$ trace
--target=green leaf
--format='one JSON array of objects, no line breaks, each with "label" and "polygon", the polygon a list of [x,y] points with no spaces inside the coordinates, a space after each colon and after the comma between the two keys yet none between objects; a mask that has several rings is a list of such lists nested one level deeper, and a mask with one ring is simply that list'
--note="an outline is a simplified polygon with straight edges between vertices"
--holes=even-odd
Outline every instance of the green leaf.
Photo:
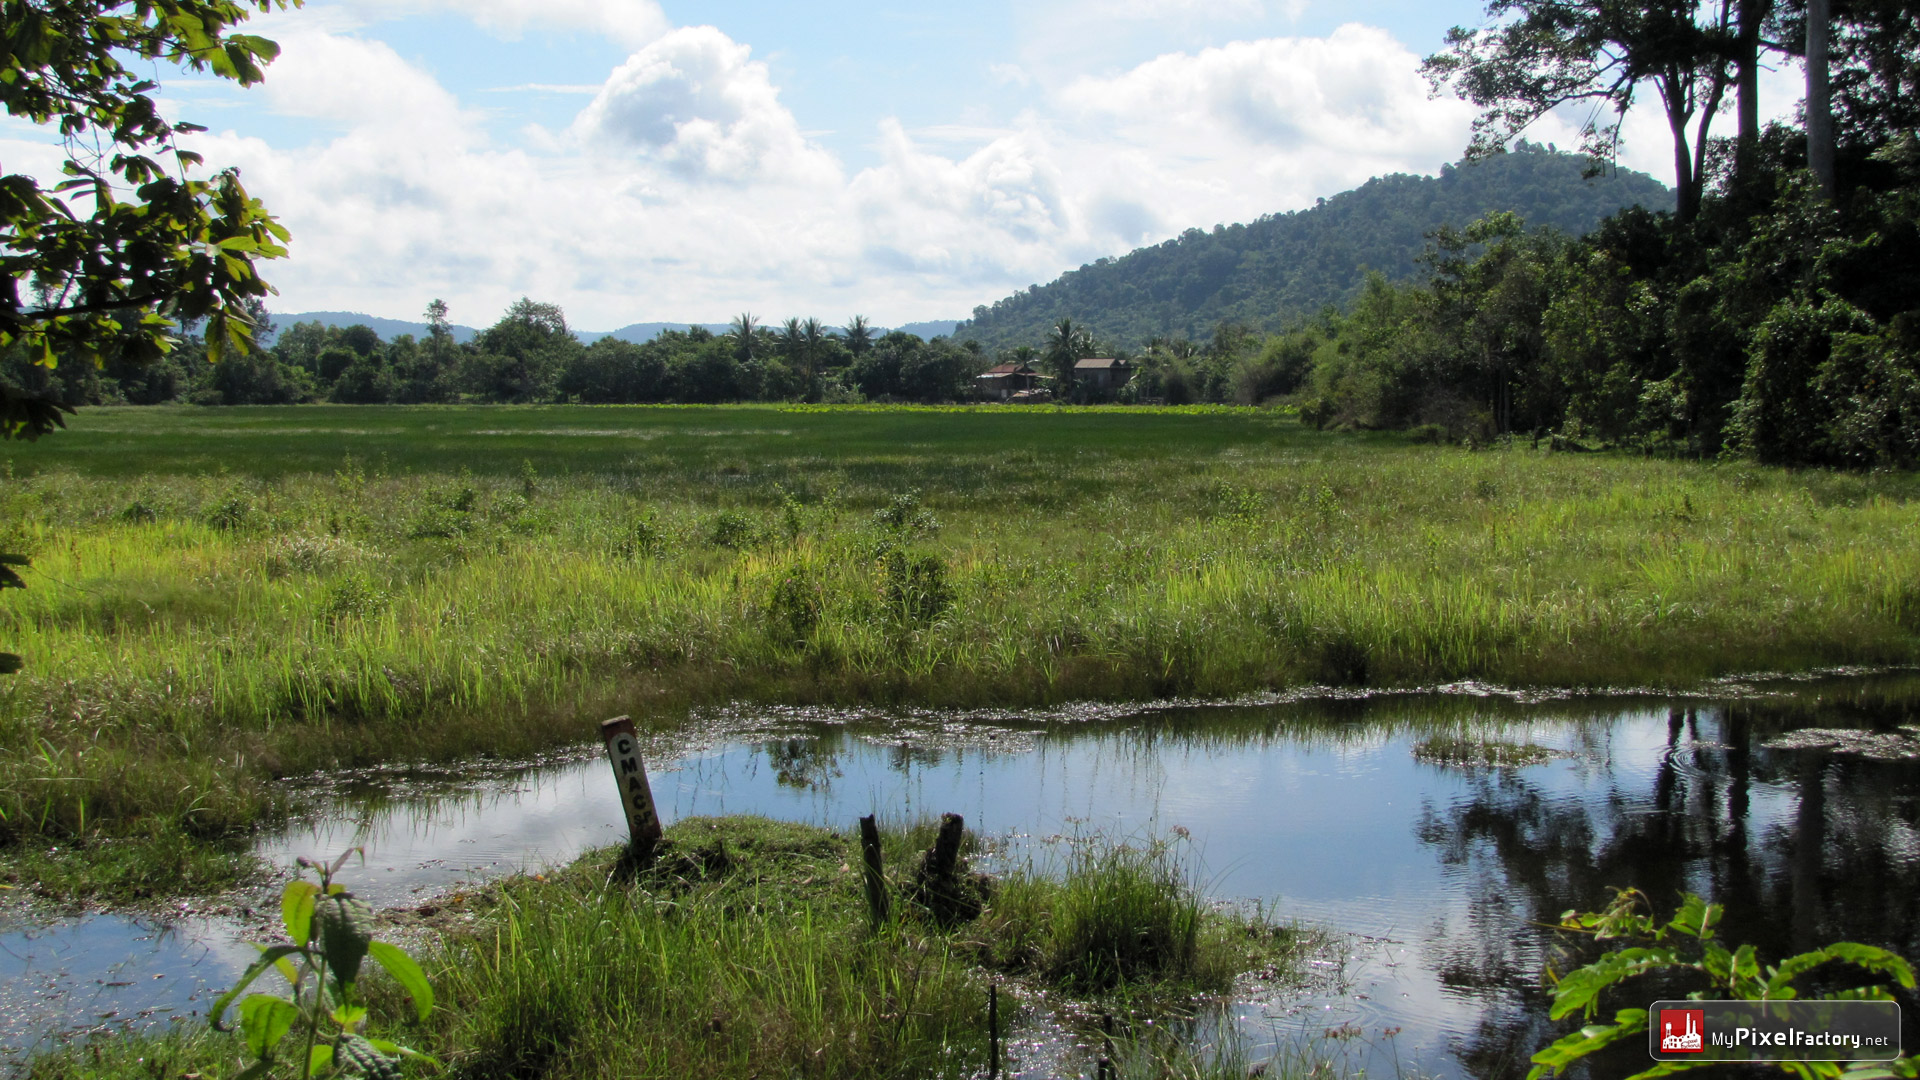
[{"label": "green leaf", "polygon": [[1598,994],[1616,982],[1654,967],[1663,966],[1676,962],[1670,949],[1633,948],[1606,955],[1585,967],[1570,972],[1558,981],[1549,1016],[1557,1021],[1578,1009],[1592,1016]]},{"label": "green leaf", "polygon": [[308,1071],[309,1075],[319,1074],[330,1065],[334,1055],[334,1049],[331,1044],[321,1043],[314,1046],[310,1051]]},{"label": "green leaf", "polygon": [[222,1024],[223,1015],[230,1004],[254,980],[281,958],[304,952],[299,946],[279,945],[266,949],[255,963],[247,969],[238,982],[215,1002],[209,1011],[209,1021],[215,1030],[224,1031],[231,1030]]},{"label": "green leaf", "polygon": [[1628,1009],[1618,1011],[1613,1025],[1589,1025],[1556,1041],[1531,1057],[1535,1067],[1528,1073],[1528,1080],[1536,1080],[1550,1072],[1561,1070],[1573,1062],[1601,1048],[1645,1030],[1646,1009]]},{"label": "green leaf", "polygon": [[240,1003],[241,1028],[246,1044],[255,1057],[267,1058],[299,1017],[299,1010],[291,1001],[274,995],[253,994]]},{"label": "green leaf", "polygon": [[290,881],[283,892],[282,909],[283,923],[290,940],[303,946],[309,939],[315,898],[319,893],[319,887],[313,883],[302,879]]},{"label": "green leaf", "polygon": [[1723,908],[1719,904],[1708,905],[1699,895],[1688,893],[1683,895],[1682,903],[1669,925],[1674,931],[1704,940],[1713,937],[1713,928],[1723,913]]},{"label": "green leaf", "polygon": [[367,1010],[364,1006],[354,1005],[342,1005],[335,1008],[331,1014],[331,1018],[344,1030],[351,1032],[366,1019]]},{"label": "green leaf", "polygon": [[[287,980],[292,988],[297,992],[300,979],[300,972],[288,958],[284,956],[272,961],[273,965]],[[264,944],[255,943],[254,947],[262,954],[270,947]]]},{"label": "green leaf", "polygon": [[1716,1062],[1690,1061],[1665,1061],[1632,1076],[1627,1080],[1650,1080],[1656,1078],[1713,1066]]},{"label": "green leaf", "polygon": [[396,946],[386,942],[374,941],[368,946],[368,955],[374,960],[408,991],[414,1002],[418,1016],[423,1020],[430,1014],[434,1001],[433,991],[423,971],[410,955]]},{"label": "green leaf", "polygon": [[1914,989],[1916,985],[1915,975],[1910,964],[1899,955],[1882,948],[1850,942],[1842,942],[1829,945],[1822,951],[1835,959],[1847,962],[1884,975],[1891,975],[1903,988]]},{"label": "green leaf", "polygon": [[385,1039],[369,1038],[368,1043],[377,1049],[390,1055],[415,1058],[428,1063],[437,1068],[443,1067],[441,1062],[431,1055],[423,1053]]}]

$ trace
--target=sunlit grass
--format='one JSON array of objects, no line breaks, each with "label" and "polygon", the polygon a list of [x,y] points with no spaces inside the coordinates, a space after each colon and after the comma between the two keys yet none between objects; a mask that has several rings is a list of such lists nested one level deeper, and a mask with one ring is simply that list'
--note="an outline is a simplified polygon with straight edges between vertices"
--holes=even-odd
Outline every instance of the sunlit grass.
[{"label": "sunlit grass", "polygon": [[[730,701],[1018,705],[1086,698],[1217,696],[1310,683],[1385,685],[1475,679],[1529,685],[1685,685],[1730,672],[1915,661],[1920,620],[1920,521],[1914,476],[1831,474],[1601,456],[1411,447],[1380,436],[1324,435],[1254,410],[1140,414],[1121,411],[665,409],[339,409],[87,410],[71,431],[11,453],[0,548],[32,553],[31,587],[0,600],[0,636],[28,667],[0,684],[0,838],[14,845],[82,844],[124,836],[236,837],[283,804],[281,777],[382,761],[522,754],[590,736],[592,720],[621,711],[670,724],[692,703]],[[880,514],[911,494],[909,521]]]}]

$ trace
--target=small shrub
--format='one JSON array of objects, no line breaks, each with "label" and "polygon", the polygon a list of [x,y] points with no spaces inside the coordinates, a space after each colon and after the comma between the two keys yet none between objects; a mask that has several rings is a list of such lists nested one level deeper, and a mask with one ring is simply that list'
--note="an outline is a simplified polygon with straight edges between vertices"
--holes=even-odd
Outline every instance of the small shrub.
[{"label": "small shrub", "polygon": [[930,535],[940,529],[940,523],[930,510],[921,505],[917,493],[911,491],[894,496],[887,505],[880,508],[873,516],[874,524],[881,529],[897,534],[912,536]]},{"label": "small shrub", "polygon": [[732,510],[721,511],[715,521],[708,540],[715,547],[738,550],[754,546],[761,539],[761,531],[753,520],[743,512]]},{"label": "small shrub", "polygon": [[772,591],[767,610],[769,628],[775,637],[796,642],[803,641],[819,622],[823,607],[822,587],[802,570],[795,568],[782,575]]},{"label": "small shrub", "polygon": [[206,512],[205,519],[208,525],[218,530],[233,531],[241,529],[248,524],[254,513],[253,502],[243,490],[233,489]]},{"label": "small shrub", "polygon": [[656,558],[667,553],[670,547],[669,536],[649,512],[638,520],[614,543],[614,552],[619,558],[632,559]]},{"label": "small shrub", "polygon": [[157,519],[158,513],[156,508],[143,499],[135,499],[119,512],[117,519],[125,523],[136,524],[151,523]]},{"label": "small shrub", "polygon": [[335,622],[351,618],[364,618],[379,614],[391,604],[391,597],[389,593],[364,575],[355,574],[340,579],[330,584],[322,595],[319,605],[320,614]]},{"label": "small shrub", "polygon": [[946,564],[938,555],[930,553],[910,554],[897,548],[888,552],[882,561],[885,598],[890,607],[905,619],[920,622],[931,622],[947,611],[953,603],[954,591],[949,581]]},{"label": "small shrub", "polygon": [[290,984],[288,996],[252,993],[238,1003],[239,1029],[248,1052],[258,1062],[240,1076],[269,1076],[283,1045],[291,1048],[284,1063],[290,1074],[305,1078],[346,1076],[399,1077],[402,1057],[434,1060],[397,1044],[362,1034],[369,1015],[358,988],[364,961],[370,959],[387,971],[407,994],[420,1021],[429,1018],[435,995],[420,965],[399,947],[373,939],[374,911],[332,879],[356,847],[328,865],[301,858],[300,866],[318,870],[319,884],[298,877],[285,888],[281,908],[289,944],[260,945],[261,956],[208,1012],[211,1025],[222,1032],[229,1006],[262,975],[275,970]]},{"label": "small shrub", "polygon": [[268,546],[265,562],[266,573],[271,578],[283,578],[296,574],[326,574],[357,566],[368,560],[368,553],[353,542],[336,536],[284,536],[275,538]]}]

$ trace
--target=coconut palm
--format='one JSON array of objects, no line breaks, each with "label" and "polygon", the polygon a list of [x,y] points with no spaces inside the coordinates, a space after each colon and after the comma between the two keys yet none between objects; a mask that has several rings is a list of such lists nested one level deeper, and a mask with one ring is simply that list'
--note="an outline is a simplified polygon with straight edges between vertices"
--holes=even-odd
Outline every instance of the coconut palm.
[{"label": "coconut palm", "polygon": [[845,338],[848,350],[856,360],[861,357],[873,347],[873,330],[865,315],[855,315],[845,328]]},{"label": "coconut palm", "polygon": [[756,317],[751,312],[742,312],[731,321],[729,332],[735,343],[736,358],[744,362],[753,359],[758,342],[757,337],[759,329]]},{"label": "coconut palm", "polygon": [[1049,332],[1045,357],[1046,362],[1058,380],[1057,392],[1063,394],[1073,386],[1075,361],[1090,355],[1092,350],[1091,333],[1072,324],[1071,318],[1063,317]]}]

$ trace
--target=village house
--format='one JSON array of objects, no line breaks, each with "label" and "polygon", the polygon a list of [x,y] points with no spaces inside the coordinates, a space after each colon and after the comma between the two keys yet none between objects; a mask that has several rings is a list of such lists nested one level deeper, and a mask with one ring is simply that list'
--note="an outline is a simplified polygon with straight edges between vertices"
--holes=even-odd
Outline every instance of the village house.
[{"label": "village house", "polygon": [[1129,380],[1133,368],[1125,359],[1105,358],[1086,358],[1075,361],[1074,370],[1076,384],[1095,393],[1110,393],[1119,389]]},{"label": "village house", "polygon": [[1015,401],[1045,400],[1049,395],[1047,387],[1052,380],[1039,374],[1029,365],[1022,363],[1002,363],[975,377],[974,384],[976,392],[982,399],[1006,402]]}]

